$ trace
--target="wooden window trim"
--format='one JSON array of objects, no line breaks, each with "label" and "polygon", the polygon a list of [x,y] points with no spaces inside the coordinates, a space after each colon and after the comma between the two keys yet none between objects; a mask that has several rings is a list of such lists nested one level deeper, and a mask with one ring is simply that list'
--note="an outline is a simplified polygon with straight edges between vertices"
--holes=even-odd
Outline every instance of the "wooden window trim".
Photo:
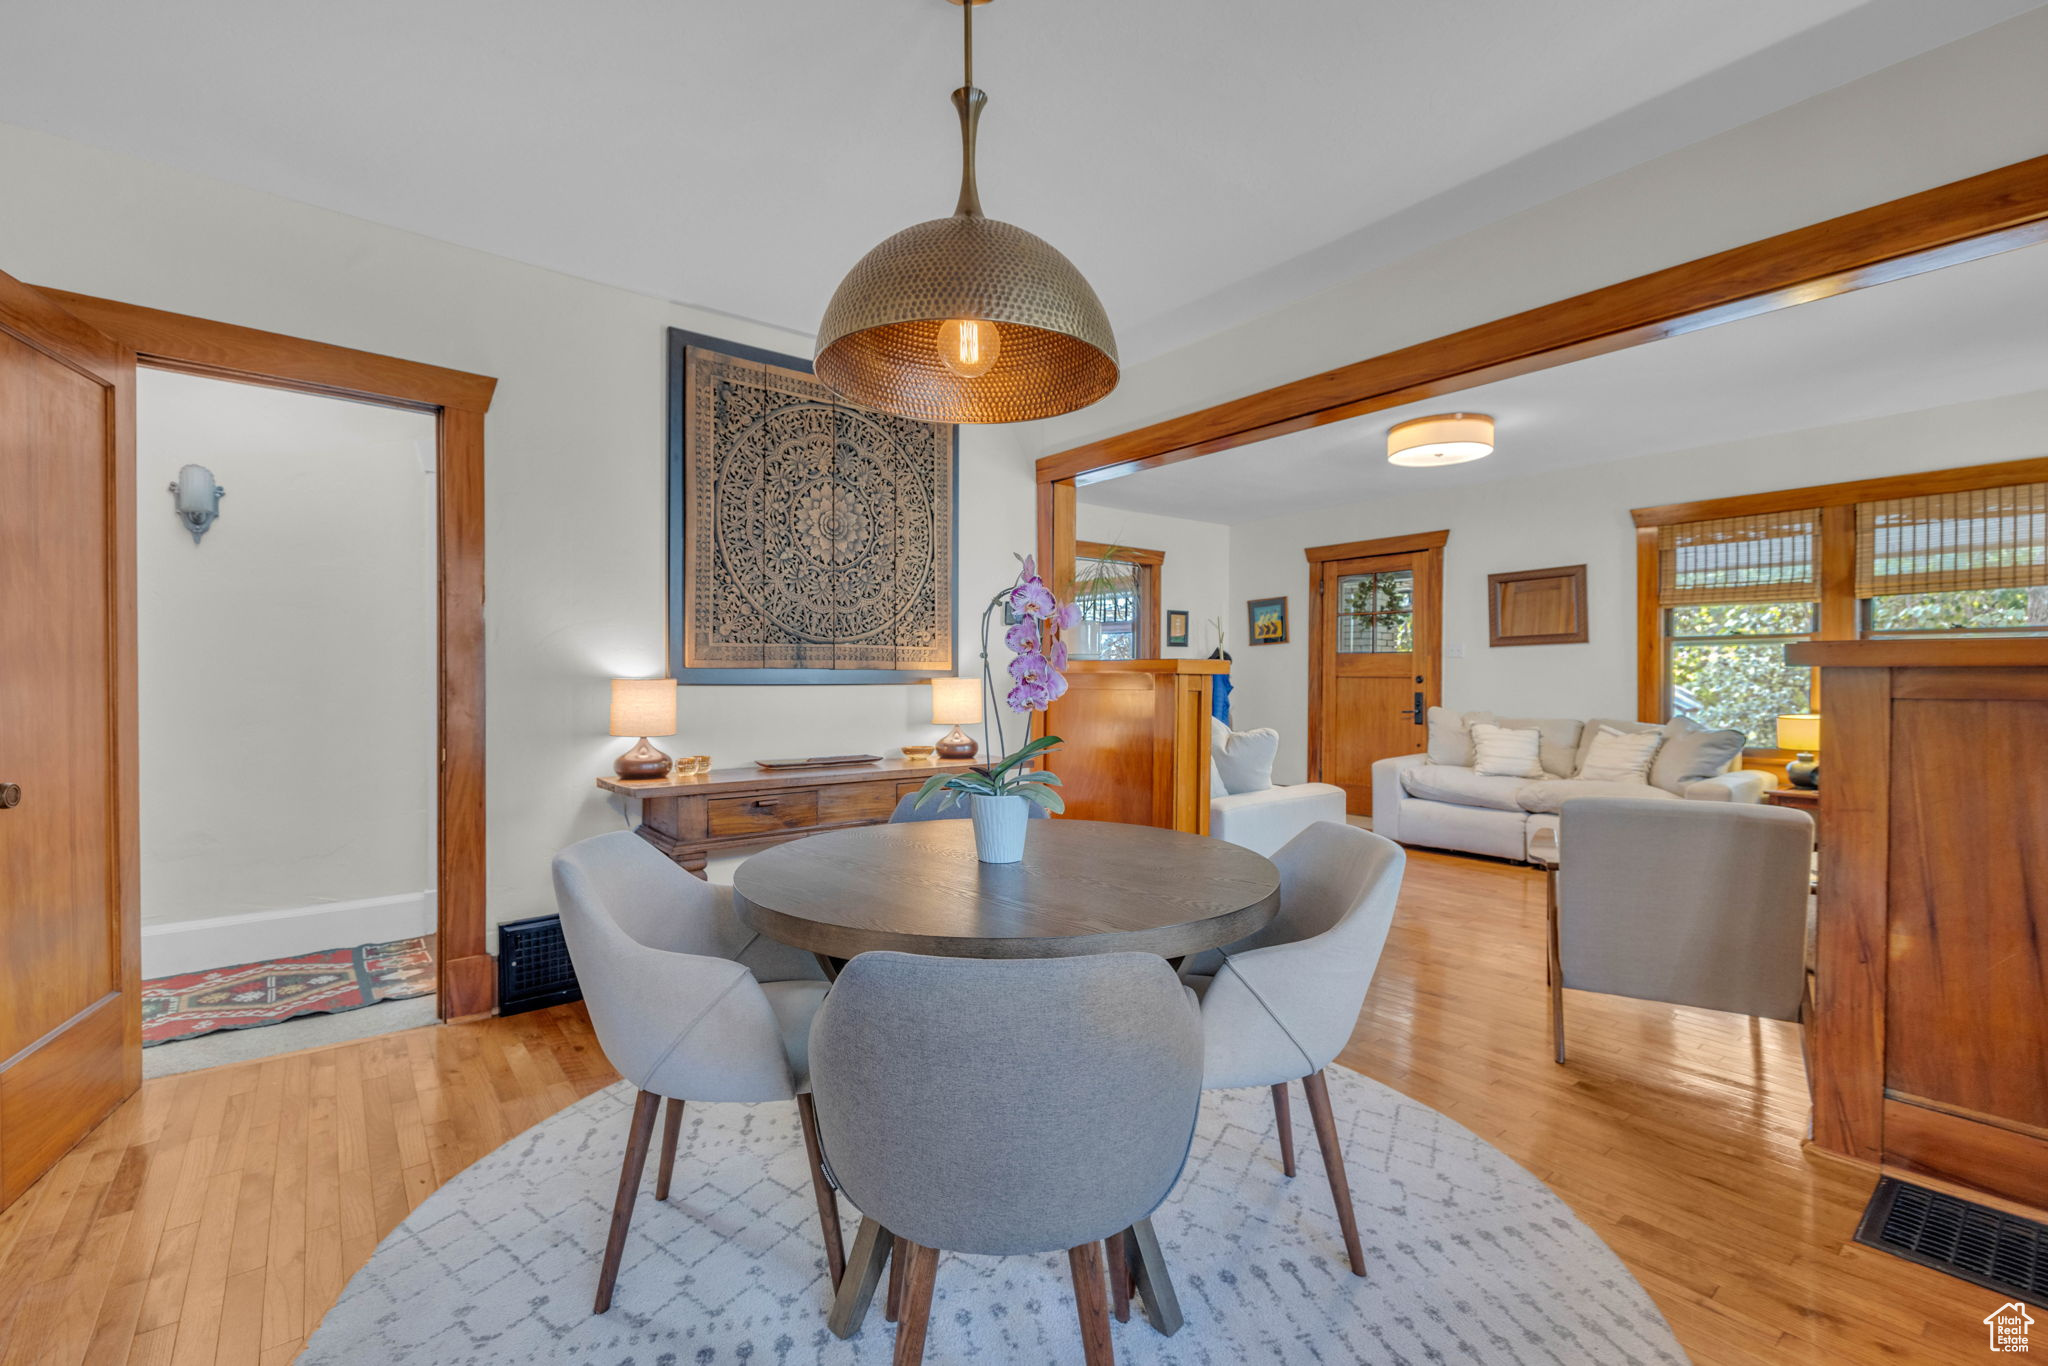
[{"label": "wooden window trim", "polygon": [[70,313],[134,352],[142,365],[213,378],[433,412],[437,427],[438,689],[438,1006],[443,1019],[468,1018],[495,1010],[497,987],[494,960],[488,955],[484,698],[484,418],[497,385],[495,378],[39,286]]},{"label": "wooden window trim", "polygon": [[1162,633],[1163,601],[1162,591],[1164,552],[1096,541],[1076,540],[1069,563],[1083,559],[1109,559],[1133,565],[1137,570],[1141,610],[1136,657],[1142,659],[1160,658]]},{"label": "wooden window trim", "polygon": [[[1633,509],[1631,515],[1637,530],[1638,719],[1648,722],[1668,721],[1668,621],[1660,601],[1657,550],[1658,528],[1671,524],[1819,508],[1817,623],[1811,641],[1855,641],[1862,637],[1863,612],[1855,590],[1855,507],[1861,503],[2035,482],[2048,478],[2048,458],[2033,458]],[[1791,752],[1759,745],[1745,751],[1756,767],[1783,763]],[[1817,681],[1812,705],[1822,707]]]}]

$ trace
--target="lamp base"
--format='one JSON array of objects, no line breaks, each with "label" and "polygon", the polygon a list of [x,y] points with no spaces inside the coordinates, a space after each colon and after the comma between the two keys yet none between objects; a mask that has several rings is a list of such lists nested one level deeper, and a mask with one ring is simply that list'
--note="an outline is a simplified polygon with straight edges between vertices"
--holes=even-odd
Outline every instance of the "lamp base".
[{"label": "lamp base", "polygon": [[938,757],[949,760],[961,760],[972,759],[978,751],[978,742],[957,725],[935,743],[935,752]]},{"label": "lamp base", "polygon": [[647,738],[641,737],[636,745],[619,756],[614,765],[616,775],[623,779],[654,779],[668,776],[672,766],[671,758],[649,742]]},{"label": "lamp base", "polygon": [[1793,786],[1805,789],[1818,789],[1820,767],[1813,754],[1808,752],[1800,752],[1794,760],[1787,763],[1786,774],[1788,781]]}]

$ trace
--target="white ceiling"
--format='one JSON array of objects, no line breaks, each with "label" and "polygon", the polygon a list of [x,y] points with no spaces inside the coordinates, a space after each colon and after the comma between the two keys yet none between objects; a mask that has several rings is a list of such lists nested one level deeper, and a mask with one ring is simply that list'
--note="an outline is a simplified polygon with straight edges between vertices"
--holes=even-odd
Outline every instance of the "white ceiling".
[{"label": "white ceiling", "polygon": [[[808,333],[845,268],[886,234],[951,209],[958,158],[948,92],[958,80],[958,9],[936,0],[365,0],[320,4],[254,0],[0,0],[0,118],[533,263]],[[978,80],[993,96],[983,123],[981,180],[988,211],[1046,236],[1094,279],[1133,359],[1277,304],[1431,236],[1465,229],[2034,7],[2042,0],[1459,0],[1455,3],[1253,3],[1242,0],[1001,0],[977,14]]]},{"label": "white ceiling", "polygon": [[[2048,246],[2035,246],[1416,403],[1083,487],[1078,496],[1085,504],[1235,524],[1293,512],[1445,487],[1457,487],[2048,388]],[[1385,461],[1385,431],[1406,418],[1457,410],[1495,416],[1497,450],[1481,461],[1440,468],[1401,468]]]}]

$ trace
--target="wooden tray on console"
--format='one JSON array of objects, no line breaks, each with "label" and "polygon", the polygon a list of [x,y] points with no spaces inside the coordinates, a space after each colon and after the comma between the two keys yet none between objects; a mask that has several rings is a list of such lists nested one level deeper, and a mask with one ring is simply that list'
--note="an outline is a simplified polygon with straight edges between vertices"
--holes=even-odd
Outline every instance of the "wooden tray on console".
[{"label": "wooden tray on console", "polygon": [[758,759],[753,761],[757,767],[767,770],[775,770],[840,766],[879,762],[883,756],[871,754],[854,755],[815,756],[798,758]]}]

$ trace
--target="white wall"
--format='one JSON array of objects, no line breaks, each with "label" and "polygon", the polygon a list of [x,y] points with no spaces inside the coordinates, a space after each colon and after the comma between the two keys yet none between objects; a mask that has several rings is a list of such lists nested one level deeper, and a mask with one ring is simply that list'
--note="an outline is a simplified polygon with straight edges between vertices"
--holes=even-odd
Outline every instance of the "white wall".
[{"label": "white wall", "polygon": [[[1231,528],[1233,598],[1290,594],[1292,643],[1235,651],[1233,719],[1239,727],[1274,726],[1283,736],[1275,779],[1300,782],[1306,773],[1308,631],[1306,546],[1446,528],[1443,698],[1454,710],[1489,709],[1525,715],[1636,716],[1635,562],[1632,508],[1909,472],[2048,455],[2048,391],[2044,391],[1519,478],[1432,494],[1405,495],[1243,524]],[[1587,563],[1590,640],[1576,645],[1489,647],[1485,581],[1490,573]]]},{"label": "white wall", "polygon": [[[487,425],[487,704],[489,909],[493,923],[553,910],[548,864],[555,850],[580,837],[619,827],[623,816],[592,785],[625,743],[607,737],[607,678],[665,672],[665,328],[673,326],[807,356],[809,339],[572,278],[16,127],[0,125],[0,177],[8,187],[0,227],[0,269],[27,281],[496,376],[500,382]],[[931,738],[927,688],[908,686],[685,688],[680,733],[667,748],[741,764],[758,755],[876,749]],[[966,639],[983,601],[1014,576],[1013,552],[1030,550],[1035,526],[1030,467],[1017,428],[966,428],[960,447],[960,581],[962,668],[972,670],[975,647]],[[687,225],[678,225],[678,250],[688,250]]]},{"label": "white wall", "polygon": [[[1166,555],[1161,574],[1161,656],[1168,658],[1205,658],[1216,646],[1216,632],[1211,620],[1220,617],[1233,639],[1242,640],[1242,629],[1234,627],[1228,611],[1230,528],[1222,524],[1088,505],[1082,488],[1077,508],[1077,539],[1156,550]],[[1165,610],[1186,609],[1190,617],[1187,647],[1166,646]]]}]

